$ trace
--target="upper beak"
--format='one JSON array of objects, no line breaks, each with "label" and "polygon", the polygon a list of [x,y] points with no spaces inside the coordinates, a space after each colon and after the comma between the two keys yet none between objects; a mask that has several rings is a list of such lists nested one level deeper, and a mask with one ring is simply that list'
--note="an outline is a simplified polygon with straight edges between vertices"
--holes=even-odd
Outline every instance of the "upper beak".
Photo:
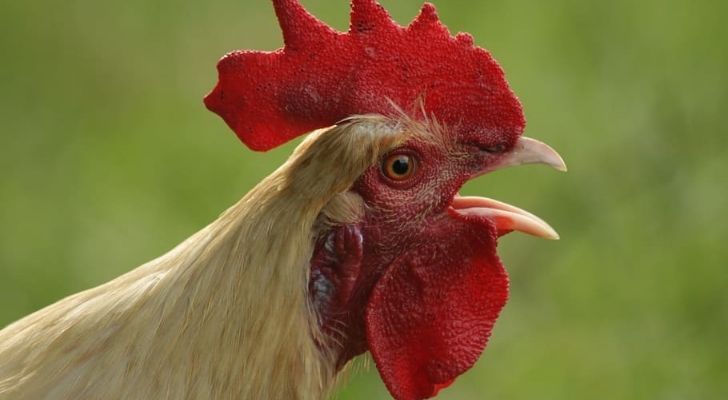
[{"label": "upper beak", "polygon": [[501,169],[506,167],[530,164],[542,164],[550,166],[559,171],[563,172],[567,172],[567,166],[562,158],[553,148],[538,140],[526,137],[521,137],[511,151],[502,159],[490,168],[489,171]]},{"label": "upper beak", "polygon": [[[451,207],[455,212],[465,215],[479,215],[490,219],[495,225],[499,232],[506,233],[514,230],[551,240],[559,240],[559,235],[550,225],[538,217],[526,211],[514,206],[484,197],[462,197],[458,195],[453,200]],[[483,173],[490,172],[507,167],[529,164],[544,164],[550,166],[559,171],[566,171],[567,167],[562,158],[553,148],[537,140],[525,137],[521,137],[514,148],[514,149],[497,162],[489,166]]]}]

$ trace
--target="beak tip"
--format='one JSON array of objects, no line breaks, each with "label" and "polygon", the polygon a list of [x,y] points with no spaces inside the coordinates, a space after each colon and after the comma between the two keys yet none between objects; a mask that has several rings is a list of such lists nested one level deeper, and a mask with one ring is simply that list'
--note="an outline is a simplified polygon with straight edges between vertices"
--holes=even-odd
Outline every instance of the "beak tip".
[{"label": "beak tip", "polygon": [[548,225],[548,229],[541,235],[541,238],[548,240],[554,241],[558,241],[560,240],[560,236],[554,229],[549,226]]},{"label": "beak tip", "polygon": [[560,172],[568,172],[568,168],[565,162],[561,156],[557,153],[554,151],[552,155],[553,157],[548,163],[551,167]]}]

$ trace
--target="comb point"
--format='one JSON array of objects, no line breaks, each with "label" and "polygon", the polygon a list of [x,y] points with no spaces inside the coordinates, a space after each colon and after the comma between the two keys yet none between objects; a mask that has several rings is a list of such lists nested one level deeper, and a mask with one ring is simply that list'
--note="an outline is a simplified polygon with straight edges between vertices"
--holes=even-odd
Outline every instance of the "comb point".
[{"label": "comb point", "polygon": [[450,34],[447,28],[441,21],[437,13],[437,11],[434,5],[430,3],[425,3],[422,7],[419,14],[412,22],[409,27],[409,30],[419,33],[434,34],[437,36],[445,36],[450,37]]},{"label": "comb point", "polygon": [[350,32],[356,34],[361,34],[380,29],[390,30],[398,27],[385,8],[375,0],[352,0],[351,5],[351,13]]},{"label": "comb point", "polygon": [[456,40],[460,43],[467,47],[473,47],[474,45],[474,39],[472,35],[468,33],[461,32],[456,35]]},{"label": "comb point", "polygon": [[332,28],[327,25],[308,12],[298,0],[273,0],[274,7],[284,39],[284,44],[287,49],[293,49],[304,48],[314,42],[325,40],[335,32]]}]

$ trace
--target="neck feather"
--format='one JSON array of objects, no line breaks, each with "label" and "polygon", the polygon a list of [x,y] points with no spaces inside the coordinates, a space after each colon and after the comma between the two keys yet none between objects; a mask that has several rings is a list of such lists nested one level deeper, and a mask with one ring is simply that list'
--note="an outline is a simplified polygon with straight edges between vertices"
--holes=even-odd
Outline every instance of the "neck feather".
[{"label": "neck feather", "polygon": [[0,330],[0,400],[50,398],[160,398],[237,399],[280,398],[305,400],[326,398],[336,381],[335,352],[316,345],[323,342],[306,294],[310,259],[315,236],[325,225],[357,216],[351,201],[337,201],[364,170],[398,139],[382,120],[371,118],[363,124],[355,122],[312,134],[283,166],[255,188],[217,220],[163,256],[101,286],[73,295]]}]

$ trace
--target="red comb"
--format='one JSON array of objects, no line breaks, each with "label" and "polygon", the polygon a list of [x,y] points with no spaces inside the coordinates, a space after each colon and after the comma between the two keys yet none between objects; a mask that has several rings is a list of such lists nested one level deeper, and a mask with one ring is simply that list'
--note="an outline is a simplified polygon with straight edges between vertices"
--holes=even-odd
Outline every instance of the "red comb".
[{"label": "red comb", "polygon": [[459,135],[496,134],[514,138],[522,133],[525,123],[520,103],[508,86],[502,70],[486,50],[475,46],[469,34],[461,33],[453,37],[439,19],[433,6],[426,2],[417,18],[406,28],[395,23],[384,8],[375,0],[352,0],[351,23],[348,33],[337,32],[308,13],[298,0],[272,0],[284,35],[285,47],[274,52],[236,51],[225,55],[218,64],[219,83],[205,99],[206,106],[221,116],[247,146],[254,150],[263,151],[276,147],[304,133],[334,124],[350,116],[374,113],[391,116],[397,115],[395,105],[404,110],[417,109],[436,119]]}]

